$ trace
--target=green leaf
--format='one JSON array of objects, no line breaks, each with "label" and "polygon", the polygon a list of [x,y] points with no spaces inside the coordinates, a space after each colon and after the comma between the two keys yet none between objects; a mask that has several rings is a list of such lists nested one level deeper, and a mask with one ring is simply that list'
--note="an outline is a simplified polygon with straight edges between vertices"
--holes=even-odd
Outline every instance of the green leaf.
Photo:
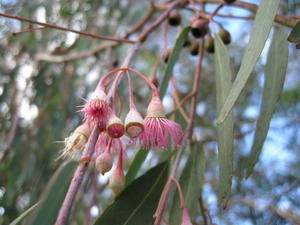
[{"label": "green leaf", "polygon": [[296,42],[295,43],[300,41],[300,19],[290,33],[288,37],[288,41],[292,42]]},{"label": "green leaf", "polygon": [[[233,112],[230,112],[228,116],[223,123],[217,125],[217,133],[219,165],[219,204],[224,208],[225,208],[230,197],[232,181],[233,171],[234,152],[233,149],[233,135],[234,121]],[[232,85],[232,74],[230,66],[230,58],[227,50],[221,39],[217,33],[215,36],[215,56],[216,78],[216,95],[217,109],[218,115],[231,89]]]},{"label": "green leaf", "polygon": [[263,93],[262,102],[260,113],[256,126],[256,130],[252,146],[250,155],[247,160],[246,177],[248,177],[252,172],[255,165],[258,160],[260,154],[266,137],[268,132],[269,127],[272,116],[275,110],[276,104],[279,99],[283,86],[285,78],[287,68],[288,60],[288,42],[286,41],[287,35],[286,31],[282,28],[278,28],[274,33],[273,40],[268,54],[267,65],[266,63],[265,81]]},{"label": "green leaf", "polygon": [[232,109],[238,98],[245,86],[251,74],[262,51],[271,29],[273,22],[275,16],[279,5],[280,0],[263,0],[260,4],[257,11],[251,35],[250,40],[242,60],[241,65],[236,78],[219,115],[217,120],[217,124],[223,122],[229,113]]},{"label": "green leaf", "polygon": [[140,177],[129,184],[111,206],[107,208],[101,216],[97,220],[94,224],[97,225],[130,225],[153,224],[153,215],[157,206],[159,199],[167,178],[168,166],[168,161],[164,161],[164,162],[151,169],[146,173]]},{"label": "green leaf", "polygon": [[32,206],[25,211],[13,221],[8,225],[16,225],[20,223],[28,214],[38,206],[39,202],[38,202]]},{"label": "green leaf", "polygon": [[166,92],[173,69],[174,66],[179,56],[179,54],[183,46],[188,35],[188,33],[190,29],[190,27],[185,27],[181,32],[176,40],[175,45],[169,58],[165,73],[160,87],[160,97],[163,98]]},{"label": "green leaf", "polygon": [[[205,166],[205,153],[203,148],[201,144],[196,143],[191,146],[191,152],[179,180],[186,202],[192,221],[200,212],[200,208],[198,198],[200,196],[204,178]],[[177,192],[173,199],[172,206],[169,219],[171,225],[175,225],[180,224],[181,220],[182,210],[180,207],[180,200],[179,196]]]},{"label": "green leaf", "polygon": [[136,155],[126,175],[126,185],[127,185],[133,181],[136,177],[138,172],[147,156],[149,152],[147,149],[145,149],[141,148]]},{"label": "green leaf", "polygon": [[32,223],[27,224],[34,225],[54,225],[59,210],[63,201],[75,169],[79,163],[75,162],[68,162],[70,163],[63,164],[55,173],[50,180],[41,196],[41,200],[38,208]]}]

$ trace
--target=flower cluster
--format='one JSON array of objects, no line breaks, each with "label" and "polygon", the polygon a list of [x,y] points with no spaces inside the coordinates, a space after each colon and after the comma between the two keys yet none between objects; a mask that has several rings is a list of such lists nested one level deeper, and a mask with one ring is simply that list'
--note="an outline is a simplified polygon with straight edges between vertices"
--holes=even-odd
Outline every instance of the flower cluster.
[{"label": "flower cluster", "polygon": [[84,124],[78,127],[70,137],[65,140],[65,154],[70,155],[72,159],[79,160],[92,129],[95,125],[101,125],[102,129],[95,146],[95,151],[93,157],[95,160],[95,165],[100,174],[104,174],[111,170],[115,155],[118,155],[118,162],[112,174],[109,186],[117,195],[125,184],[125,179],[123,169],[123,155],[130,144],[137,145],[147,148],[162,149],[166,149],[170,144],[170,138],[176,147],[180,146],[183,136],[182,128],[176,123],[170,120],[165,117],[164,109],[156,88],[146,77],[142,77],[151,87],[153,92],[151,101],[147,109],[147,113],[145,118],[138,112],[134,104],[129,74],[128,76],[129,96],[130,100],[129,111],[126,116],[124,122],[116,114],[114,108],[114,93],[119,82],[120,76],[115,77],[114,83],[112,85],[110,90],[106,93],[102,80],[95,91],[92,98],[85,103],[80,111],[84,113]]}]

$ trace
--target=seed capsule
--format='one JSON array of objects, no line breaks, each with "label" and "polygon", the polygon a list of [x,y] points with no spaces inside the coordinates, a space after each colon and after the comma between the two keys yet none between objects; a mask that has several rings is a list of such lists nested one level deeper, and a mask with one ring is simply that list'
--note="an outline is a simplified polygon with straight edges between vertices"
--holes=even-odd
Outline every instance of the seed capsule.
[{"label": "seed capsule", "polygon": [[205,50],[209,53],[214,53],[215,49],[214,48],[214,39],[211,37],[209,37],[205,39],[205,42],[204,46]]},{"label": "seed capsule", "polygon": [[165,63],[167,63],[172,50],[173,49],[169,48],[165,50],[162,54],[162,58]]},{"label": "seed capsule", "polygon": [[203,37],[207,34],[209,30],[209,25],[208,27],[209,21],[205,19],[198,19],[193,21],[192,20],[191,27],[191,31],[193,35],[195,38],[199,38]]},{"label": "seed capsule", "polygon": [[229,32],[230,31],[226,31],[228,30],[222,28],[219,32],[219,34],[224,44],[226,45],[231,43],[231,36]]},{"label": "seed capsule", "polygon": [[235,2],[237,0],[223,0],[225,4],[231,4]]},{"label": "seed capsule", "polygon": [[190,46],[189,50],[190,54],[194,56],[198,55],[199,51],[199,45],[197,41],[193,41]]},{"label": "seed capsule", "polygon": [[176,26],[180,25],[181,21],[181,16],[177,10],[174,10],[170,12],[168,22],[169,20],[169,24],[172,26]]}]

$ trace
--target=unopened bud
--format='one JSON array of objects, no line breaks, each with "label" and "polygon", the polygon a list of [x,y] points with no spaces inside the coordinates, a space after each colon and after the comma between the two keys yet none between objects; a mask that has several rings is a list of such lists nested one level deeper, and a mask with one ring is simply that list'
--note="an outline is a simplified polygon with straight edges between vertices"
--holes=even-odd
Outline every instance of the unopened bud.
[{"label": "unopened bud", "polygon": [[153,96],[151,101],[147,109],[147,116],[145,117],[165,117],[165,114],[164,109],[162,103],[159,97],[157,96]]},{"label": "unopened bud", "polygon": [[107,127],[107,133],[108,133],[110,137],[115,138],[119,138],[124,135],[125,131],[124,125],[123,124],[121,120],[121,119],[114,115],[113,114],[109,120]]},{"label": "unopened bud", "polygon": [[105,151],[105,152],[101,154],[96,158],[96,162],[95,165],[97,170],[103,175],[107,172],[111,170],[113,162],[113,158],[112,154],[111,154],[107,151]]},{"label": "unopened bud", "polygon": [[139,112],[134,109],[131,109],[128,113],[125,119],[125,129],[129,136],[133,138],[138,136],[143,132],[144,128],[144,124],[143,119]]},{"label": "unopened bud", "polygon": [[124,173],[122,167],[117,166],[114,171],[111,177],[109,182],[109,186],[112,190],[114,192],[115,196],[118,196],[120,192],[124,189],[125,185],[125,178]]}]

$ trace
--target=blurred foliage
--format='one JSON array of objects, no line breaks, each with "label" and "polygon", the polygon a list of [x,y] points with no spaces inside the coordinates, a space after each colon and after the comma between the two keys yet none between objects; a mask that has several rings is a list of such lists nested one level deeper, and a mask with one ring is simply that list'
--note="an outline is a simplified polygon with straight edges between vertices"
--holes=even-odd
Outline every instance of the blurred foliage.
[{"label": "blurred foliage", "polygon": [[[0,18],[0,150],[1,154],[8,148],[8,153],[0,165],[0,224],[8,224],[39,200],[51,177],[64,161],[57,158],[63,146],[60,142],[79,125],[82,118],[77,108],[96,86],[98,78],[113,68],[119,66],[128,53],[130,45],[124,44],[102,50],[83,58],[58,63],[44,60],[38,57],[44,54],[56,57],[71,54],[79,54],[99,46],[103,41],[47,28],[12,36],[12,32],[27,29],[29,24],[13,20]],[[203,144],[206,160],[206,168],[202,193],[204,204],[215,224],[293,224],[282,212],[290,212],[299,218],[300,202],[299,176],[300,162],[299,114],[300,106],[299,52],[291,44],[287,77],[282,95],[274,115],[263,151],[251,177],[243,181],[239,176],[251,147],[262,94],[265,65],[265,52],[251,75],[234,111],[235,117],[235,173],[232,190],[232,198],[225,213],[217,207],[218,177],[216,131],[215,121],[216,113],[214,55],[205,54],[203,72],[200,83],[200,91],[198,96],[197,115],[195,123],[195,137]],[[110,36],[120,36],[130,29],[136,21],[144,15],[149,6],[149,2],[133,0],[124,1],[110,0],[91,1],[53,0],[27,1],[0,1],[0,11],[72,28]],[[94,174],[91,166],[80,192],[71,216],[71,224],[83,224],[89,214],[88,208],[93,206],[92,222],[112,201],[112,193],[107,189],[107,178],[101,179]],[[163,48],[161,26],[151,34],[139,51],[131,66],[151,77],[157,61],[157,79],[162,80],[166,67],[160,58]],[[221,22],[231,33],[233,41],[229,48],[233,74],[237,73],[248,37],[252,22],[218,17],[217,21]],[[174,75],[180,98],[188,94],[192,87],[197,58],[189,54],[188,48],[183,48],[174,67]],[[134,93],[138,108],[144,114],[150,93],[139,80],[133,79]],[[300,2],[292,0],[281,1],[280,12],[287,15],[299,14]],[[164,153],[152,152],[148,156],[139,174],[156,165]],[[122,103],[122,112],[126,113],[128,105],[126,84],[121,83],[119,90]],[[169,48],[174,45],[174,41],[181,28],[168,27]],[[173,111],[172,91],[168,88],[165,100],[168,112]],[[94,180],[101,180],[96,196],[96,201],[92,201]],[[183,21],[187,24],[193,14],[188,10],[182,10]],[[186,124],[177,110],[171,117],[182,124]],[[197,224],[202,224],[201,211],[192,219]],[[227,7],[223,12],[240,13],[244,11]],[[129,151],[127,165],[131,162],[135,151]],[[155,13],[149,20],[153,21],[160,13]],[[187,113],[190,109],[187,104],[184,108]],[[10,146],[9,138],[14,138]],[[17,128],[13,132],[14,122]]]}]

